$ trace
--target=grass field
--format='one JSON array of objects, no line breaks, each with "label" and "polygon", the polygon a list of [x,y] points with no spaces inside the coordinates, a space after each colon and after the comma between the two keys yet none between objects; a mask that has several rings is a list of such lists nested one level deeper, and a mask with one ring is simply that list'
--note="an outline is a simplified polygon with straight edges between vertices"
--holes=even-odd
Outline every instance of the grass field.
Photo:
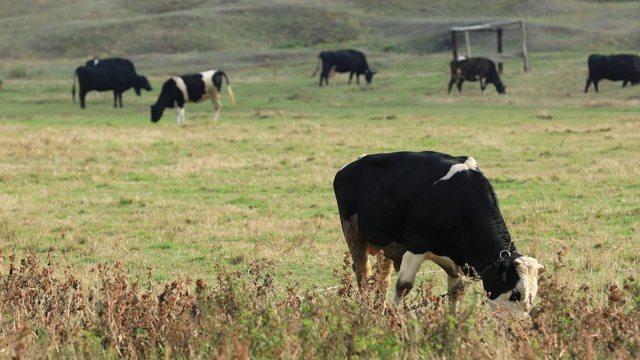
[{"label": "grass field", "polygon": [[[336,170],[362,154],[406,150],[432,150],[475,157],[497,192],[503,213],[520,253],[534,256],[548,268],[546,279],[556,279],[571,292],[589,286],[586,309],[606,309],[612,283],[622,287],[627,277],[638,275],[640,246],[640,169],[640,87],[620,88],[620,83],[601,82],[600,93],[583,93],[586,76],[586,52],[533,53],[531,73],[524,73],[517,59],[506,62],[503,78],[507,83],[507,95],[499,96],[491,86],[482,96],[477,83],[465,83],[462,94],[446,95],[448,54],[418,55],[371,52],[369,62],[378,72],[371,87],[348,85],[345,74],[332,78],[330,88],[318,88],[317,79],[309,77],[316,65],[317,49],[276,49],[260,52],[212,52],[132,57],[141,73],[148,75],[154,89],[137,98],[133,92],[124,93],[124,109],[113,109],[111,94],[87,95],[87,109],[81,110],[70,94],[73,71],[85,58],[23,61],[8,60],[1,64],[5,82],[0,94],[0,240],[3,276],[7,273],[12,253],[24,258],[33,249],[90,288],[105,280],[95,266],[121,264],[127,281],[150,277],[158,287],[177,278],[201,279],[208,284],[217,284],[222,273],[251,277],[256,261],[272,269],[273,297],[284,300],[292,291],[300,295],[340,285],[345,248],[331,185]],[[178,126],[171,108],[157,125],[150,122],[149,105],[155,101],[162,83],[172,74],[221,68],[229,75],[238,104],[232,108],[225,89],[220,121],[213,124],[211,103],[186,105],[186,126]],[[435,281],[435,294],[445,292],[445,275],[435,264],[424,263],[418,281]],[[269,347],[253,334],[245,333],[255,357],[267,357]],[[14,335],[3,326],[3,349],[9,348]],[[494,339],[502,350],[506,355],[514,347]],[[453,355],[435,351],[422,357]],[[393,354],[391,346],[376,356]],[[553,355],[563,354],[561,343]]]}]

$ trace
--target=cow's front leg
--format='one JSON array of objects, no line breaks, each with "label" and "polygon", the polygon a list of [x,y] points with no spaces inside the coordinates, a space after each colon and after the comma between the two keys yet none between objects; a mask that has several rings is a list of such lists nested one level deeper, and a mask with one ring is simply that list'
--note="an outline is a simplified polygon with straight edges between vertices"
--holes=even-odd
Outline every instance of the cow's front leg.
[{"label": "cow's front leg", "polygon": [[117,107],[116,102],[118,102],[121,109],[123,107],[122,100],[122,92],[118,91],[114,91],[114,107]]},{"label": "cow's front leg", "polygon": [[410,251],[404,253],[400,267],[394,293],[393,305],[398,306],[402,297],[413,288],[416,275],[422,263],[428,254],[415,254]]},{"label": "cow's front leg", "polygon": [[462,278],[459,274],[457,277],[448,276],[447,282],[448,288],[448,296],[450,303],[450,310],[455,311],[458,298],[464,294],[464,288],[460,287]]},{"label": "cow's front leg", "polygon": [[183,107],[176,107],[177,111],[177,124],[181,124],[185,122],[185,108]]},{"label": "cow's front leg", "polygon": [[428,251],[426,258],[432,261],[441,267],[448,275],[448,283],[447,281],[449,298],[452,310],[455,310],[457,298],[463,295],[464,289],[458,287],[462,278],[462,270],[452,259],[446,256],[440,256]]}]

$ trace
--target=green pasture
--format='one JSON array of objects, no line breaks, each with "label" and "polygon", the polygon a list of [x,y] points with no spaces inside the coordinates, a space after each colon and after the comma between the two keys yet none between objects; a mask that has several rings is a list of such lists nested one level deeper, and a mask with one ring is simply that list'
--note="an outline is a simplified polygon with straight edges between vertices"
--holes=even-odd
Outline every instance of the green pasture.
[{"label": "green pasture", "polygon": [[[475,157],[497,192],[504,216],[520,253],[535,256],[553,272],[561,254],[562,265],[572,274],[572,288],[588,283],[605,300],[608,286],[638,273],[640,246],[640,87],[620,88],[621,83],[601,82],[600,93],[584,93],[587,52],[533,53],[531,73],[523,73],[520,60],[506,60],[503,80],[507,82],[507,95],[499,96],[491,85],[482,96],[478,83],[465,83],[461,96],[455,89],[447,96],[449,54],[417,55],[370,53],[369,64],[379,71],[370,87],[347,84],[348,75],[340,74],[330,79],[331,87],[318,88],[318,77],[309,77],[316,66],[317,50],[280,49],[261,52],[216,52],[132,57],[139,72],[148,75],[154,89],[138,97],[131,91],[124,94],[124,109],[114,109],[111,93],[88,94],[85,111],[71,100],[72,73],[85,58],[50,60],[9,60],[0,65],[0,76],[4,82],[0,97],[0,248],[3,257],[32,248],[44,253],[54,246],[54,257],[84,282],[94,281],[96,264],[122,262],[132,278],[143,277],[150,268],[157,282],[181,276],[213,280],[216,266],[245,272],[250,261],[262,258],[281,274],[293,273],[303,289],[328,288],[338,284],[334,269],[340,269],[346,248],[341,232],[331,183],[338,168],[363,154],[404,150],[432,150]],[[224,88],[220,121],[213,124],[211,103],[186,105],[186,126],[177,126],[174,109],[167,109],[160,123],[150,123],[149,105],[155,102],[163,82],[172,75],[211,69],[226,70],[238,103],[233,107]],[[445,289],[445,275],[435,264],[424,263],[420,281],[436,275],[438,286]]]}]

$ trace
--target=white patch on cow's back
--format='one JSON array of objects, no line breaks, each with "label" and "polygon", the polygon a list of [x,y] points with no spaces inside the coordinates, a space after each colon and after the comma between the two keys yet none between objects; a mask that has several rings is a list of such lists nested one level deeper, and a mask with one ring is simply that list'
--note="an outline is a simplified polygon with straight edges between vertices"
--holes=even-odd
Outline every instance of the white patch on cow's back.
[{"label": "white patch on cow's back", "polygon": [[434,182],[434,186],[438,181],[445,181],[449,179],[459,172],[468,170],[479,171],[478,165],[476,161],[473,157],[468,157],[466,161],[463,163],[452,165],[447,174],[438,180]]},{"label": "white patch on cow's back", "polygon": [[355,160],[348,163],[342,166],[339,170],[340,171],[342,170],[349,165],[361,159],[367,155],[368,154],[363,154]]},{"label": "white patch on cow's back", "polygon": [[176,84],[176,85],[181,92],[182,92],[185,102],[189,102],[190,100],[188,96],[187,87],[184,81],[181,77],[177,76],[176,77],[172,77],[172,78]]}]

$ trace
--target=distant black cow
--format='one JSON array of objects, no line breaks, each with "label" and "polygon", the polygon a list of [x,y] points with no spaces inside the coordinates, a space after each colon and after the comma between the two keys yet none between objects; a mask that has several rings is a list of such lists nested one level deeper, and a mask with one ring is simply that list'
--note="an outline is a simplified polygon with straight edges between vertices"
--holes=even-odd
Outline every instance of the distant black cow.
[{"label": "distant black cow", "polygon": [[72,91],[72,97],[75,102],[75,79],[78,78],[80,104],[81,108],[85,108],[85,98],[87,93],[92,90],[101,91],[112,90],[114,95],[114,107],[117,107],[117,101],[121,107],[123,107],[122,100],[122,93],[133,87],[137,95],[140,95],[142,88],[150,92],[152,89],[146,77],[140,76],[128,69],[120,66],[98,66],[94,67],[80,66],[75,70]]},{"label": "distant black cow", "polygon": [[222,71],[218,70],[211,70],[194,74],[189,74],[173,77],[165,82],[160,95],[156,103],[151,106],[151,122],[158,122],[162,116],[163,112],[166,108],[173,108],[177,106],[178,118],[177,116],[177,124],[185,123],[185,114],[184,105],[188,102],[201,102],[207,99],[211,99],[214,107],[213,122],[217,121],[221,107],[220,94],[223,76],[226,81],[231,103],[235,105],[235,98],[226,74]]},{"label": "distant black cow", "polygon": [[[336,174],[333,184],[343,231],[352,257],[358,285],[365,292],[370,280],[378,280],[384,297],[391,280],[391,264],[398,272],[393,301],[397,306],[402,295],[413,287],[416,275],[423,261],[428,258],[444,269],[448,276],[448,287],[450,291],[462,290],[460,284],[464,269],[467,274],[478,273],[492,305],[500,305],[523,315],[530,309],[538,287],[537,276],[545,269],[536,259],[520,255],[515,248],[499,208],[496,196],[489,182],[480,171],[475,159],[466,156],[454,157],[446,154],[425,151],[365,155],[341,168]],[[374,255],[381,250],[384,254],[379,267],[381,275],[372,277],[367,253]]]},{"label": "distant black cow", "polygon": [[584,92],[587,93],[592,81],[596,92],[598,92],[598,82],[603,79],[614,81],[623,81],[623,88],[629,83],[636,86],[640,81],[640,57],[636,55],[625,54],[615,55],[602,55],[594,54],[589,56],[588,61],[589,73]]},{"label": "distant black cow", "polygon": [[492,60],[485,58],[477,57],[475,58],[463,58],[451,61],[450,66],[451,78],[448,87],[448,93],[450,94],[453,84],[456,83],[458,89],[461,94],[462,85],[464,81],[480,81],[482,94],[484,92],[487,83],[494,84],[498,93],[501,94],[506,94],[505,86],[506,87],[505,83],[501,81],[495,64]]},{"label": "distant black cow", "polygon": [[370,69],[365,56],[362,52],[351,49],[343,49],[345,50],[323,51],[319,54],[317,67],[311,76],[313,77],[318,71],[321,61],[322,69],[320,76],[319,86],[322,86],[323,78],[327,86],[328,84],[328,77],[334,72],[344,73],[345,72],[350,72],[348,85],[351,83],[353,75],[356,74],[357,83],[359,84],[359,76],[364,75],[368,84],[372,83],[372,79],[376,72]]},{"label": "distant black cow", "polygon": [[86,61],[85,66],[89,67],[100,66],[119,66],[130,70],[131,72],[136,73],[135,67],[132,61],[127,59],[116,57],[110,58],[96,58]]}]

